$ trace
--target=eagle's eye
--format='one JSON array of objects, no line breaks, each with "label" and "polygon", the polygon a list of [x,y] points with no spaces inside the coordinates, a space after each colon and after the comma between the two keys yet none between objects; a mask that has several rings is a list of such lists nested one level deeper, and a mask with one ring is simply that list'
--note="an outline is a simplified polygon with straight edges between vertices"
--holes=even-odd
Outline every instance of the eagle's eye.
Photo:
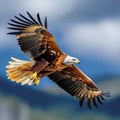
[{"label": "eagle's eye", "polygon": [[75,57],[73,60],[74,61],[76,61]]}]

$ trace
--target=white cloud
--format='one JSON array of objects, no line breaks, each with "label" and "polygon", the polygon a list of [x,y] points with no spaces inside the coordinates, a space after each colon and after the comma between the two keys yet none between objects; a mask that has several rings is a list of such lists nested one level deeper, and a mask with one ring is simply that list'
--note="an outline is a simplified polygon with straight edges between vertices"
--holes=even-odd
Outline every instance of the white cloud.
[{"label": "white cloud", "polygon": [[26,9],[28,8],[34,12],[37,13],[35,12],[40,12],[41,16],[43,16],[47,15],[50,19],[54,20],[55,19],[61,18],[61,16],[63,16],[71,11],[72,9],[76,4],[76,2],[72,0],[51,0],[53,1],[47,0],[34,0],[34,2],[32,1],[26,0],[26,2],[24,3],[26,7]]},{"label": "white cloud", "polygon": [[68,27],[65,34],[66,34],[63,43],[65,45],[67,45],[67,49],[68,48],[72,51],[77,54],[84,54],[95,55],[104,59],[105,58],[114,59],[118,58],[120,51],[120,21],[118,20],[103,20],[103,21],[87,23],[81,23],[71,24],[70,27]]},{"label": "white cloud", "polygon": [[[7,1],[2,1],[2,5],[1,9],[0,7],[1,11],[5,11],[3,18],[0,19],[2,19],[2,23],[1,30],[2,28],[0,39],[1,39],[0,42],[0,46],[1,48],[5,48],[9,46],[10,47],[12,47],[17,43],[13,44],[15,42],[11,42],[10,38],[11,39],[14,37],[9,37],[6,33],[8,32],[7,27],[8,27],[7,22],[10,22],[9,18],[13,18],[14,15],[18,15],[20,13],[24,15],[26,11],[28,11],[35,17],[36,17],[36,13],[38,13],[38,11],[43,19],[44,16],[48,16],[48,22],[52,24],[57,23],[59,23],[58,20],[71,11],[74,6],[76,3],[75,1],[69,0],[58,0],[60,1],[56,0],[51,0],[53,1],[45,0],[40,0],[28,1],[30,0],[22,1],[18,1],[17,3],[14,1],[16,0],[12,0],[10,3],[10,5],[16,3],[13,7],[9,7],[6,9],[5,10],[5,5],[9,5]],[[14,38],[16,39],[15,36]],[[3,14],[2,12],[1,14]]]}]

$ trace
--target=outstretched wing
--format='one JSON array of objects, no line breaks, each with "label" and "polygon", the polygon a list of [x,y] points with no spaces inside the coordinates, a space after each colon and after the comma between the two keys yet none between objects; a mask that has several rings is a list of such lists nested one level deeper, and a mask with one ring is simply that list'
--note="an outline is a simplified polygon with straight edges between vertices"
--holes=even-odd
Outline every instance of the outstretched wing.
[{"label": "outstretched wing", "polygon": [[57,71],[54,73],[48,76],[51,79],[56,83],[62,88],[66,91],[73,96],[74,96],[79,99],[80,99],[80,106],[81,108],[85,99],[87,100],[88,107],[91,108],[91,101],[93,101],[93,105],[94,103],[95,107],[98,107],[96,101],[97,100],[101,105],[102,103],[101,99],[102,100],[104,100],[104,98],[105,94],[98,88],[92,80],[88,77],[79,69],[73,65],[70,66],[66,68],[61,71]]},{"label": "outstretched wing", "polygon": [[37,14],[37,20],[33,18],[29,12],[27,12],[28,18],[24,16],[21,14],[19,14],[19,17],[15,16],[15,20],[11,19],[11,23],[7,23],[12,27],[8,27],[8,29],[10,29],[15,30],[7,34],[11,34],[19,36],[18,37],[18,43],[20,46],[21,50],[27,54],[32,60],[36,60],[37,61],[42,57],[51,57],[52,52],[55,56],[56,55],[61,53],[61,51],[58,46],[53,36],[49,31],[48,33],[47,26],[47,17],[45,17],[44,22],[44,26],[41,21],[40,16],[41,15]]}]

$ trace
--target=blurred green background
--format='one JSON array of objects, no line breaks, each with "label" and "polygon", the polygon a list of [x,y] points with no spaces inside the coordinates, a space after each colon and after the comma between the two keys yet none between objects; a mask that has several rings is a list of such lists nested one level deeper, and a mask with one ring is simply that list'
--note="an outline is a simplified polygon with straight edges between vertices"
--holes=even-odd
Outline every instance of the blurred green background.
[{"label": "blurred green background", "polygon": [[[5,0],[1,0],[0,7],[0,23],[1,27],[0,42],[0,103],[0,120],[65,120],[81,120],[79,119],[88,120],[120,120],[120,55],[120,0],[50,0],[23,0],[19,1],[13,0],[9,1]],[[56,85],[52,82],[46,77],[41,80],[41,84],[37,87],[33,86],[22,86],[19,84],[14,83],[7,79],[5,70],[6,71],[5,67],[10,59],[11,56],[16,58],[28,60],[27,56],[21,52],[20,48],[18,47],[16,37],[14,36],[7,35],[8,32],[10,32],[7,28],[11,18],[20,13],[26,16],[26,11],[28,11],[35,17],[38,12],[41,14],[42,21],[46,15],[48,18],[48,28],[51,33],[55,36],[57,42],[62,50],[67,53],[78,58],[82,62],[79,66],[88,76],[92,78],[97,85],[105,92],[111,91],[109,92],[113,95],[105,101],[103,105],[99,105],[99,108],[97,109],[93,107],[90,111],[84,103],[83,109],[79,107],[79,101],[75,99],[62,90]]]}]

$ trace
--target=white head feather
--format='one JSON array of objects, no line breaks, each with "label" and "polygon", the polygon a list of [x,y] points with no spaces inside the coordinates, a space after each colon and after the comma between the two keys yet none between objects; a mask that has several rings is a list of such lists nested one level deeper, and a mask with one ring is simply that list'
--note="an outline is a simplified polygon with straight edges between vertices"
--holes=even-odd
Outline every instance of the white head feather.
[{"label": "white head feather", "polygon": [[77,58],[69,56],[68,54],[67,56],[64,60],[63,63],[67,65],[73,64],[76,63],[80,63],[80,62]]}]

